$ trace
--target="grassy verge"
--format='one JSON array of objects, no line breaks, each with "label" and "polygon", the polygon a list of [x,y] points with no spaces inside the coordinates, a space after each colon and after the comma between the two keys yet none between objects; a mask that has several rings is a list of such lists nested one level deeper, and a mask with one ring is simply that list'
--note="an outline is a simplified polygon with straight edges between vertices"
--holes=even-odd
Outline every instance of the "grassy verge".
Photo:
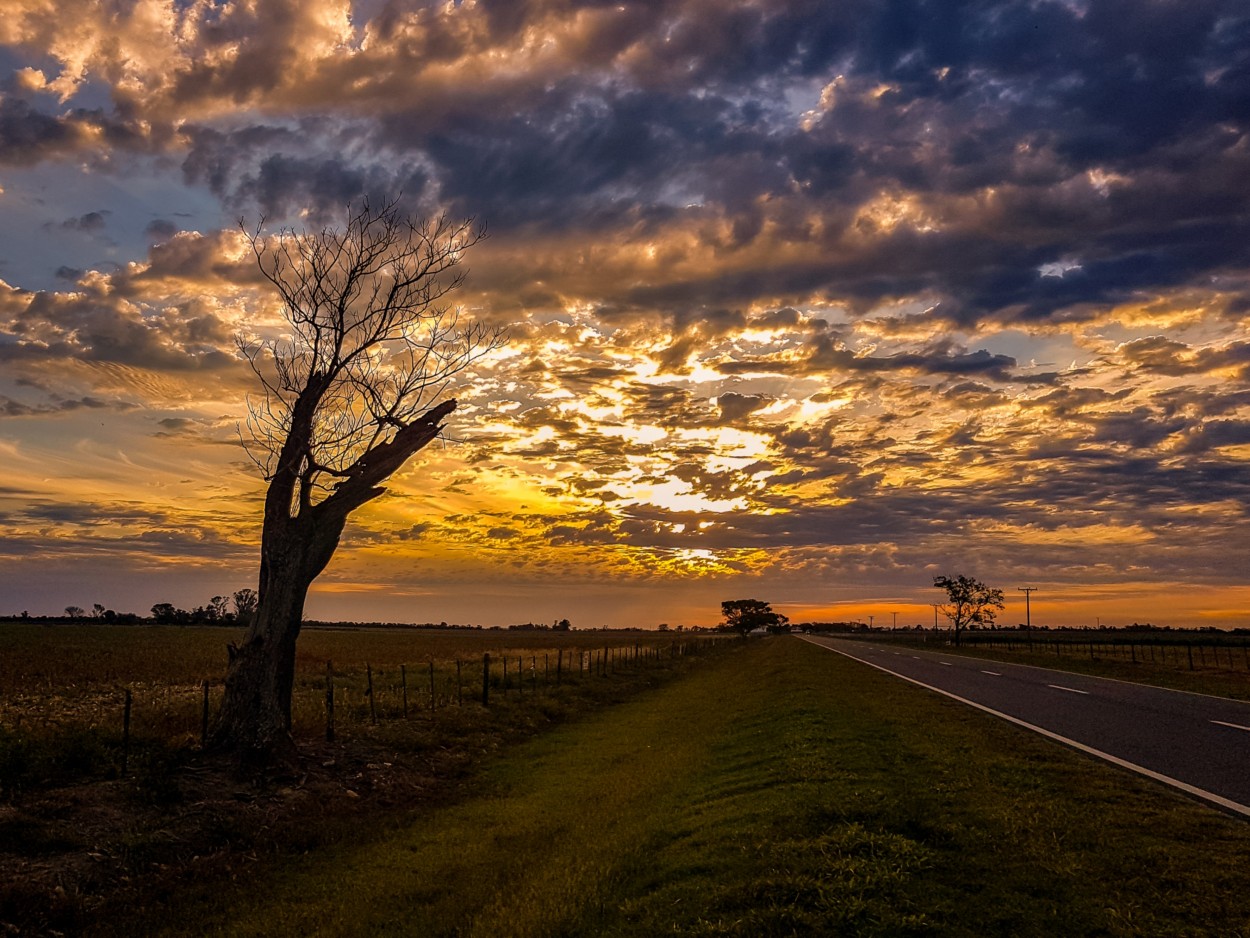
[{"label": "grassy verge", "polygon": [[801,935],[1248,935],[1250,826],[983,715],[792,638],[758,642],[666,687],[526,743],[493,763],[470,798],[392,830],[373,830],[354,843],[279,862],[256,862],[225,889],[210,884],[143,921],[119,923],[119,933],[243,935],[738,936]]}]

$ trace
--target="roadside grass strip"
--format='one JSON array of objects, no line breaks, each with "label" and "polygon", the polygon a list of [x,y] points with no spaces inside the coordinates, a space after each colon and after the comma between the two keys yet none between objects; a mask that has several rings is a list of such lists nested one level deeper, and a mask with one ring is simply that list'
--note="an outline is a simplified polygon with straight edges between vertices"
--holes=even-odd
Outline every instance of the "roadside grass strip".
[{"label": "roadside grass strip", "polygon": [[204,884],[194,896],[174,897],[158,919],[125,924],[129,934],[289,936],[740,936],[1250,936],[1250,826],[983,714],[791,637],[751,643],[670,684],[512,748],[491,765],[459,803],[362,832],[356,841],[303,856],[260,860],[230,884]]}]

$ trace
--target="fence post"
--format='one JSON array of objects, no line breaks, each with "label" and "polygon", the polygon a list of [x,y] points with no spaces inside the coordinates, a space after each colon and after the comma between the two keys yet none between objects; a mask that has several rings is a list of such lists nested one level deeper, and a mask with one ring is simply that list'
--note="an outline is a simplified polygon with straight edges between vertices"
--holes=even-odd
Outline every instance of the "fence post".
[{"label": "fence post", "polygon": [[206,680],[202,682],[203,692],[201,732],[201,747],[205,746],[207,742],[209,719],[209,682]]},{"label": "fence post", "polygon": [[461,673],[461,661],[456,658],[457,692],[457,706],[463,706],[463,689]]},{"label": "fence post", "polygon": [[502,689],[505,696],[509,688],[508,681],[508,656],[505,654],[502,659],[503,670],[502,681]]},{"label": "fence post", "polygon": [[326,688],[325,692],[326,712],[326,738],[327,742],[333,741],[335,737],[334,704],[334,695],[332,661],[327,661],[326,672]]},{"label": "fence post", "polygon": [[489,687],[490,657],[489,653],[484,653],[483,658],[483,673],[482,696],[482,702],[483,706],[489,706]]},{"label": "fence post", "polygon": [[561,648],[558,652],[556,675],[557,679],[557,685],[562,684],[562,663],[563,653]]},{"label": "fence post", "polygon": [[1194,671],[1194,666],[1192,652],[1192,646],[1190,643],[1186,643],[1187,652],[1189,669]]},{"label": "fence post", "polygon": [[129,689],[125,689],[124,696],[123,729],[122,760],[121,772],[123,776],[127,773],[130,744],[130,735],[132,704],[132,693]]},{"label": "fence post", "polygon": [[366,662],[367,676],[367,693],[370,703],[371,723],[375,725],[377,721],[372,674],[370,665]]},{"label": "fence post", "polygon": [[531,659],[532,686],[535,693],[537,692],[538,682],[536,663],[536,654]]},{"label": "fence post", "polygon": [[432,657],[429,662],[429,677],[430,699],[430,709],[432,713],[436,708],[435,673],[435,666]]},{"label": "fence post", "polygon": [[406,665],[401,664],[401,678],[402,700],[403,715],[406,720],[409,714],[408,709],[408,699],[406,679]]}]

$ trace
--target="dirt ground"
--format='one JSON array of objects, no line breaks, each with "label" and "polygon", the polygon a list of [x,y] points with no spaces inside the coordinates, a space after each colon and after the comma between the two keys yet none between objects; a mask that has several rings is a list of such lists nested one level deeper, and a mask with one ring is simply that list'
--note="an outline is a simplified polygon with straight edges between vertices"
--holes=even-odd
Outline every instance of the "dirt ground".
[{"label": "dirt ground", "polygon": [[229,763],[195,757],[158,778],[108,780],[49,790],[0,805],[0,935],[48,936],[89,934],[121,909],[130,915],[191,880],[229,879],[268,852],[309,849],[341,837],[353,821],[377,812],[407,811],[451,797],[466,769],[466,754],[445,749],[417,755],[384,750],[365,739],[340,743],[301,743],[298,766],[262,775],[245,776]]}]

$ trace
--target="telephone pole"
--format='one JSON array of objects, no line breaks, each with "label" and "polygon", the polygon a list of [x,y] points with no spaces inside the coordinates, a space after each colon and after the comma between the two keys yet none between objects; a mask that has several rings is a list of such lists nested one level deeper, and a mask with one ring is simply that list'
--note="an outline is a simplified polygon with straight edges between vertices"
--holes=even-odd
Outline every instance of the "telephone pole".
[{"label": "telephone pole", "polygon": [[1031,630],[1030,607],[1030,594],[1038,589],[1034,587],[1024,587],[1017,590],[1025,593],[1026,601],[1026,630]]}]

